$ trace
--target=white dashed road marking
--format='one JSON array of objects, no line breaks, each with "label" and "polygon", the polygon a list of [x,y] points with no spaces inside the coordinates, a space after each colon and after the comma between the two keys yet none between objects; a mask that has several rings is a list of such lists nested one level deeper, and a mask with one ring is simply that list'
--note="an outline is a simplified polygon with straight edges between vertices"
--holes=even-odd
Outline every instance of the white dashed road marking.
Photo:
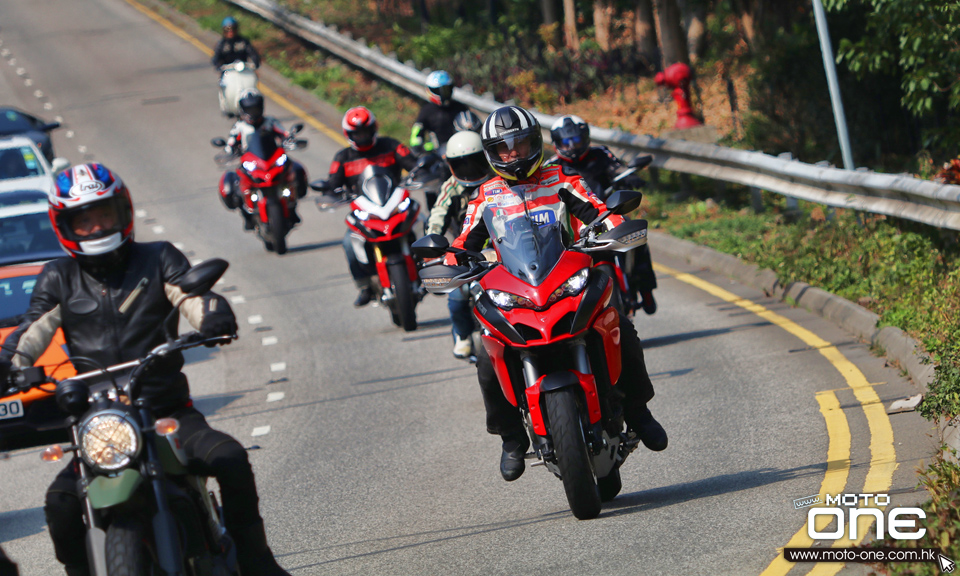
[{"label": "white dashed road marking", "polygon": [[40,90],[36,90],[34,93],[34,96],[38,99],[40,99],[44,97],[44,93]]},{"label": "white dashed road marking", "polygon": [[274,345],[278,343],[278,338],[274,336],[267,336],[262,338],[262,344],[263,346],[267,346]]},{"label": "white dashed road marking", "polygon": [[270,368],[271,372],[280,372],[286,370],[286,363],[284,362],[279,362],[275,363],[271,363]]},{"label": "white dashed road marking", "polygon": [[26,72],[25,68],[21,67],[17,68],[16,73],[18,76],[24,76]]},{"label": "white dashed road marking", "polygon": [[198,264],[199,264],[205,260],[202,259],[194,259],[189,261],[192,266],[196,266]]},{"label": "white dashed road marking", "polygon": [[263,436],[269,434],[271,427],[268,425],[266,426],[255,427],[252,432],[251,436],[255,437],[259,436]]},{"label": "white dashed road marking", "polygon": [[53,107],[52,103],[48,102],[45,102],[43,105],[44,110],[51,110],[54,108]]},{"label": "white dashed road marking", "polygon": [[85,154],[87,150],[87,147],[82,145],[80,146],[78,146],[78,152],[82,154]]},{"label": "white dashed road marking", "polygon": [[247,318],[248,324],[254,325],[259,324],[263,322],[263,319],[261,315],[252,315]]},{"label": "white dashed road marking", "polygon": [[235,295],[237,296],[232,296],[230,299],[231,304],[241,304],[246,303],[245,297],[241,295]]},{"label": "white dashed road marking", "polygon": [[162,234],[165,230],[165,228],[161,225],[156,225],[152,227],[152,232],[155,234]]},{"label": "white dashed road marking", "polygon": [[67,137],[72,139],[75,135],[74,131],[70,130],[65,133],[66,138]]},{"label": "white dashed road marking", "polygon": [[267,398],[268,403],[282,400],[285,396],[285,393],[281,391],[282,392],[272,392],[268,393]]},{"label": "white dashed road marking", "polygon": [[33,80],[29,78],[25,78],[27,79],[24,79],[24,85],[27,87],[31,87],[33,84]]},{"label": "white dashed road marking", "polygon": [[[144,218],[148,215],[147,214],[146,210],[140,209],[134,211],[137,218]],[[69,134],[71,138],[72,136],[72,131],[67,134]]]}]

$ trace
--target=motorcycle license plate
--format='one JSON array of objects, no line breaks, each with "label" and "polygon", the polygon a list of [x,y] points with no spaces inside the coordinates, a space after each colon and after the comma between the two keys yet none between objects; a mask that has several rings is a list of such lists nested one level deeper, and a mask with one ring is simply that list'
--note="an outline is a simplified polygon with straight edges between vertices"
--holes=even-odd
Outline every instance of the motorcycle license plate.
[{"label": "motorcycle license plate", "polygon": [[0,420],[5,419],[10,419],[23,417],[24,413],[22,401],[19,399],[14,399],[12,400],[0,401]]}]

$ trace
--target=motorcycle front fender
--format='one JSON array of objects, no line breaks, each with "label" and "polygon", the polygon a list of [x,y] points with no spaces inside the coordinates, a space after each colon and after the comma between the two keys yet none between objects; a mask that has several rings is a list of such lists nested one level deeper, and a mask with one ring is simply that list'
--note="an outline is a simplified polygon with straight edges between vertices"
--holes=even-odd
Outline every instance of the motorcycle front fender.
[{"label": "motorcycle front fender", "polygon": [[94,509],[103,509],[127,502],[133,495],[144,480],[139,471],[132,469],[126,469],[114,477],[98,476],[91,481],[87,489],[87,497]]},{"label": "motorcycle front fender", "polygon": [[589,421],[592,425],[600,421],[601,412],[595,377],[591,374],[584,374],[571,370],[556,372],[541,376],[535,385],[526,389],[527,401],[533,427],[535,433],[541,436],[546,436],[548,432],[541,408],[541,396],[560,389],[580,387],[584,394]]}]

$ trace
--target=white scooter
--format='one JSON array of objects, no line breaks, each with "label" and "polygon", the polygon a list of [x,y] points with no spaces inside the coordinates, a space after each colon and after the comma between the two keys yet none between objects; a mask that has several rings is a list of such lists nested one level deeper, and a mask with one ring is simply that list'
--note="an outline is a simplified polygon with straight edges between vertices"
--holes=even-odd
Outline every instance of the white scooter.
[{"label": "white scooter", "polygon": [[258,82],[258,76],[256,72],[256,66],[248,62],[237,61],[233,63],[224,65],[220,69],[221,73],[219,99],[220,109],[223,114],[229,117],[235,117],[239,115],[238,101],[241,94],[248,89],[257,88]]}]

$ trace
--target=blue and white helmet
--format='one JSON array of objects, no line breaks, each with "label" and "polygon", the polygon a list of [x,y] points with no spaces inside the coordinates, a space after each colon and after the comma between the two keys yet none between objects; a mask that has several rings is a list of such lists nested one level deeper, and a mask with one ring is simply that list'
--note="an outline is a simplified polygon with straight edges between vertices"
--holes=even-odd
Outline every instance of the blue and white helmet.
[{"label": "blue and white helmet", "polygon": [[453,87],[453,80],[448,72],[442,70],[438,70],[430,73],[427,78],[426,85],[429,91],[431,101],[437,105],[446,106],[452,99]]},{"label": "blue and white helmet", "polygon": [[[123,246],[133,241],[134,217],[129,191],[118,176],[100,163],[89,163],[71,167],[57,174],[54,187],[49,196],[49,213],[53,227],[63,248],[75,258],[91,261],[108,258]],[[85,235],[75,232],[74,219],[89,210],[100,207],[112,210],[114,217],[110,226]]]}]

